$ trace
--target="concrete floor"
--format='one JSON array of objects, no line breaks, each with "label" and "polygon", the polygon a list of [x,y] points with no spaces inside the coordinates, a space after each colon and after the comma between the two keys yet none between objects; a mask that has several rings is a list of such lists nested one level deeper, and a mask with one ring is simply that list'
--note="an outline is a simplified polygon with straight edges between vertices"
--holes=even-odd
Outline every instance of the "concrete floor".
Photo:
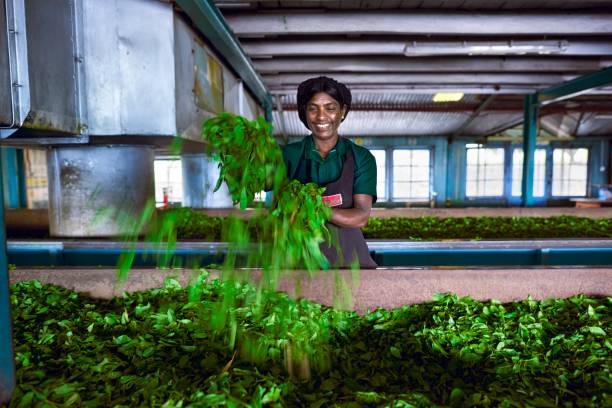
[{"label": "concrete floor", "polygon": [[[352,288],[352,299],[342,301],[343,307],[363,312],[381,307],[389,309],[408,304],[422,303],[430,300],[434,294],[450,292],[480,300],[496,299],[504,303],[525,299],[531,295],[534,299],[563,298],[579,294],[598,296],[612,296],[612,268],[570,268],[539,267],[530,269],[496,268],[461,269],[457,268],[411,268],[362,270],[357,281],[353,281],[352,271],[339,271],[340,275],[348,286]],[[162,286],[165,278],[174,276],[185,286],[197,272],[193,270],[181,269],[170,270],[150,269],[135,269],[131,271],[124,286],[118,288],[115,269],[94,268],[90,269],[31,269],[19,268],[10,272],[10,284],[25,280],[37,279],[43,283],[59,285],[98,298],[109,298],[124,291],[133,292]],[[306,272],[292,271],[280,280],[279,289],[295,296],[296,281],[301,280],[301,297],[329,306],[334,305],[335,277],[334,272],[319,272],[311,279]],[[238,274],[243,278],[258,281],[261,277],[260,270],[239,270]],[[219,271],[211,271],[211,278],[219,277]]]}]

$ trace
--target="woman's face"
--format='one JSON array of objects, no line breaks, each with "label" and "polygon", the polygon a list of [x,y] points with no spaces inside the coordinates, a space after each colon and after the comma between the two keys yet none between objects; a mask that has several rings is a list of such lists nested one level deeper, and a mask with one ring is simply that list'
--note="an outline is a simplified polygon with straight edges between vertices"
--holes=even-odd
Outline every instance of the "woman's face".
[{"label": "woman's face", "polygon": [[338,129],[345,113],[346,109],[341,107],[338,101],[337,101],[328,94],[324,92],[318,92],[311,98],[306,107],[306,116],[309,127],[316,139],[323,141],[332,140],[338,137]]}]

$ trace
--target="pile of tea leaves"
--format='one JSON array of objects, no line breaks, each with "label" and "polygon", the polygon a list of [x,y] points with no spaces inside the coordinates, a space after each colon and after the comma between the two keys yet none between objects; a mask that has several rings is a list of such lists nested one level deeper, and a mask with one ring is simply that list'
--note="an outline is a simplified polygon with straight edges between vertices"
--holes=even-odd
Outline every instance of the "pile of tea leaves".
[{"label": "pile of tea leaves", "polygon": [[[535,239],[558,238],[612,238],[612,218],[595,219],[571,216],[553,216],[551,217],[464,217],[442,218],[434,217],[402,218],[398,217],[380,218],[370,217],[367,225],[362,229],[366,239],[440,240],[449,239]],[[200,211],[189,208],[167,209],[159,213],[163,217],[170,216],[175,217],[177,235],[178,239],[198,239],[216,241],[221,240],[224,226],[228,219],[224,217],[211,217]],[[250,221],[251,236],[255,239],[261,235],[259,228],[259,216],[254,216]]]},{"label": "pile of tea leaves", "polygon": [[[335,310],[305,300],[295,301],[280,293],[263,291],[266,302],[251,301],[259,292],[250,285],[234,283],[238,303],[233,309],[240,335],[216,319],[214,309],[223,306],[225,284],[214,279],[183,289],[170,279],[164,288],[107,300],[94,300],[62,288],[29,281],[12,285],[11,294],[18,384],[9,407],[76,406],[145,406],[174,407],[199,406],[309,406],[390,406],[394,407],[465,406],[603,406],[610,401],[612,389],[612,345],[608,337],[612,330],[611,298],[589,298],[584,296],[544,301],[527,300],[509,304],[477,301],[448,294],[436,296],[432,302],[389,310],[376,310],[363,315]],[[309,379],[289,376],[287,366],[302,369],[305,360],[288,352],[304,332],[313,333]],[[234,336],[235,347],[228,346]],[[316,325],[305,331],[304,325]]]},{"label": "pile of tea leaves", "polygon": [[386,218],[370,218],[368,225],[362,230],[367,238],[386,239],[405,239],[418,240],[441,239],[530,239],[563,238],[612,238],[612,218],[595,219],[571,216],[533,217],[464,217],[450,218],[422,217],[413,219],[396,217]]}]

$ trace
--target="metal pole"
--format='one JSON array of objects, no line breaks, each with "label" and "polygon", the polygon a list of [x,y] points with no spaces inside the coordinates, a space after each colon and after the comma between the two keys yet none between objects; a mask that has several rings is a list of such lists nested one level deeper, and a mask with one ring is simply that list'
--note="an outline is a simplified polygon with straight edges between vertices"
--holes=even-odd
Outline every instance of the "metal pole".
[{"label": "metal pole", "polygon": [[523,166],[522,189],[522,206],[526,207],[534,205],[533,192],[534,167],[538,114],[538,93],[525,96],[524,105],[523,140]]},{"label": "metal pole", "polygon": [[288,137],[287,128],[285,120],[283,107],[282,104],[282,100],[281,95],[275,95],[275,99],[277,107],[278,116],[279,118],[281,138],[285,144],[289,143],[288,142]]},{"label": "metal pole", "polygon": [[16,161],[18,184],[18,208],[27,208],[27,195],[26,176],[26,172],[24,156],[25,154],[24,149],[16,149]]},{"label": "metal pole", "polygon": [[272,123],[273,117],[272,118],[273,111],[273,107],[272,98],[271,94],[268,93],[266,96],[265,101],[262,106],[264,109],[265,118],[268,122]]},{"label": "metal pole", "polygon": [[20,149],[8,147],[1,147],[1,155],[4,194],[6,194],[5,201],[5,207],[12,208],[24,208],[26,205],[22,205],[25,199],[25,185],[21,185],[25,183],[23,167],[23,160],[20,160]]},{"label": "metal pole", "polygon": [[[0,183],[0,403],[7,403],[11,398],[15,385],[15,373],[11,315],[10,311],[9,282],[8,267],[6,245],[6,237],[2,183]],[[0,180],[2,177],[2,166],[0,166]]]}]

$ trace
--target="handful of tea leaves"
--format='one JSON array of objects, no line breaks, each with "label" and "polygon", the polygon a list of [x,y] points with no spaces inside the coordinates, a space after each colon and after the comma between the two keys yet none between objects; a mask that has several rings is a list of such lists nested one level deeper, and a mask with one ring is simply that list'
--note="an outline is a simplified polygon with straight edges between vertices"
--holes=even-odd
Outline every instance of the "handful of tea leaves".
[{"label": "handful of tea leaves", "polygon": [[271,126],[262,116],[252,122],[243,117],[224,112],[206,121],[203,125],[203,136],[207,143],[207,149],[214,159],[219,162],[220,176],[215,187],[215,192],[225,180],[231,196],[235,204],[239,203],[241,209],[245,209],[248,203],[253,201],[255,193],[265,190],[275,189],[286,179],[286,173],[281,151],[271,133]]},{"label": "handful of tea leaves", "polygon": [[[223,113],[206,121],[203,126],[203,138],[207,141],[209,151],[214,160],[219,161],[220,175],[216,188],[226,182],[234,203],[240,203],[240,208],[244,209],[248,203],[253,201],[254,194],[263,190],[272,190],[274,199],[267,215],[261,218],[257,229],[261,232],[259,250],[251,259],[258,264],[269,265],[269,269],[277,271],[283,268],[305,268],[309,270],[327,269],[329,265],[318,245],[330,236],[325,224],[331,213],[320,197],[324,190],[313,183],[303,184],[298,181],[288,179],[280,148],[272,136],[271,126],[261,117],[254,121],[228,113]],[[241,230],[239,234],[229,234],[230,237],[238,235],[244,239],[243,229],[234,222],[234,229]],[[264,242],[271,245],[263,247]]]},{"label": "handful of tea leaves", "polygon": [[[330,233],[324,223],[330,218],[331,211],[322,201],[321,196],[325,189],[319,187],[314,183],[303,184],[295,179],[283,186],[275,200],[274,205],[264,223],[264,232],[270,232],[275,254],[270,260],[272,268],[289,267],[287,268],[303,267],[309,270],[326,269],[330,266],[327,260],[320,250],[319,246],[324,240],[330,241]],[[275,255],[284,254],[283,258]]]}]

